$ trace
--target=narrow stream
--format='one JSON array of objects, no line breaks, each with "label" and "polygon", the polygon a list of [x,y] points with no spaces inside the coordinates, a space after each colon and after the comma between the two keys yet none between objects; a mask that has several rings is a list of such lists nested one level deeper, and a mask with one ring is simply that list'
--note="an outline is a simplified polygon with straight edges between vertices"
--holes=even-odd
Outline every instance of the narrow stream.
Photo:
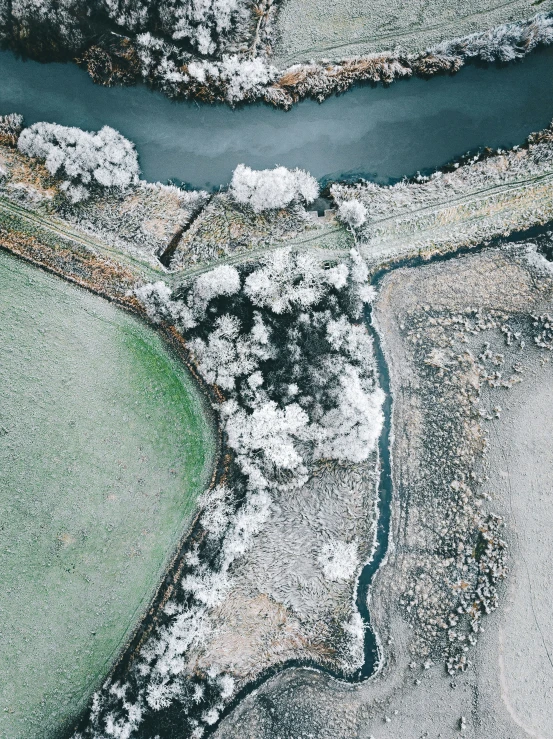
[{"label": "narrow stream", "polygon": [[375,549],[369,562],[363,567],[359,579],[356,600],[356,605],[366,627],[364,649],[365,658],[363,665],[353,678],[361,681],[373,675],[378,665],[379,657],[376,635],[370,626],[369,589],[374,576],[383,562],[388,550],[391,516],[392,490],[393,492],[390,438],[391,434],[392,400],[389,372],[382,348],[379,335],[372,323],[372,312],[368,307],[365,314],[366,325],[372,337],[378,374],[378,383],[386,395],[383,406],[384,422],[379,441],[379,451],[380,473],[377,512],[377,527]]}]

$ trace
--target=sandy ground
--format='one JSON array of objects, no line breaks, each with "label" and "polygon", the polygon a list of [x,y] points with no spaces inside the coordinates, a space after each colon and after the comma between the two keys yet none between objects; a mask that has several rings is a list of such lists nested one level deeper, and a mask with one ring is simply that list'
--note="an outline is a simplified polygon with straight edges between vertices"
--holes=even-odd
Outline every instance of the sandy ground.
[{"label": "sandy ground", "polygon": [[528,18],[538,12],[549,12],[553,7],[553,2],[546,0],[538,5],[530,0],[461,0],[457,3],[450,0],[350,0],[324,4],[317,0],[284,0],[277,19],[278,41],[275,49],[274,62],[281,67],[296,63],[324,59],[337,60],[353,56],[399,49],[411,52],[419,52],[440,41],[487,29],[506,22]]},{"label": "sandy ground", "polygon": [[399,339],[398,322],[405,311],[423,303],[459,310],[465,305],[479,304],[489,310],[501,309],[514,320],[532,310],[553,312],[552,288],[548,276],[532,274],[518,254],[493,252],[410,270],[397,270],[385,281],[378,307],[395,394],[394,423],[396,438],[394,445],[395,479],[401,490],[395,501],[393,530],[394,546],[373,590],[371,612],[384,648],[385,663],[379,675],[362,686],[344,685],[316,672],[291,670],[272,679],[240,705],[219,727],[216,737],[299,739],[307,738],[414,739],[463,736],[472,739],[553,738],[553,616],[551,611],[553,551],[553,484],[553,371],[549,352],[518,345],[505,349],[503,337],[497,329],[467,338],[471,350],[478,351],[484,341],[505,352],[506,362],[523,362],[523,381],[509,389],[483,389],[479,399],[483,406],[501,405],[500,418],[485,422],[490,448],[483,465],[477,462],[476,471],[490,475],[480,490],[492,497],[485,506],[504,517],[503,536],[508,544],[509,577],[500,589],[500,608],[484,620],[484,629],[476,647],[470,650],[471,663],[466,672],[450,677],[440,662],[426,666],[409,654],[414,635],[392,592],[402,560],[410,558],[410,539],[416,529],[417,511],[408,505],[411,487],[417,485],[417,451],[426,432],[420,411],[413,402],[417,378],[412,372],[412,349]]}]

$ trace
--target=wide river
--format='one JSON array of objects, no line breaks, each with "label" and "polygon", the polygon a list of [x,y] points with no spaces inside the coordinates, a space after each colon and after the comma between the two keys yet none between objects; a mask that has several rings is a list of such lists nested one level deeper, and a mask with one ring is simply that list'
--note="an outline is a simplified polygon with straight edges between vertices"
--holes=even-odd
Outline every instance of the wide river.
[{"label": "wide river", "polygon": [[485,68],[468,64],[457,76],[397,81],[388,88],[362,86],[320,105],[307,99],[287,113],[258,103],[235,110],[223,105],[200,105],[194,102],[175,103],[142,87],[106,89],[93,84],[87,74],[72,64],[42,64],[16,59],[10,52],[0,52],[0,113],[21,112],[27,123],[46,121],[96,130],[108,123],[136,143],[145,179],[165,181],[172,177],[195,187],[215,188],[227,184],[236,165],[243,162],[257,169],[275,166],[303,167],[319,178],[358,174],[385,183],[437,167],[479,146],[506,147],[522,142],[529,133],[549,125],[553,112],[553,47],[535,52],[521,62]]}]

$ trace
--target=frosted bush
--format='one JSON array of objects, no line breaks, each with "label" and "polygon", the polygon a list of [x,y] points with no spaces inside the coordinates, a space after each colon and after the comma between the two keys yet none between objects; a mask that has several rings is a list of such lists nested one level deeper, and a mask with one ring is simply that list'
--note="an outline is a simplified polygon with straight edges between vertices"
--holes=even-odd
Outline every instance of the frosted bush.
[{"label": "frosted bush", "polygon": [[351,228],[356,229],[360,228],[367,220],[367,209],[359,200],[346,200],[339,206],[337,215],[340,220]]},{"label": "frosted bush", "polygon": [[343,631],[348,636],[348,643],[347,647],[348,659],[344,661],[343,667],[346,672],[350,672],[362,666],[365,658],[364,653],[364,645],[365,625],[359,612],[354,610],[350,620],[342,624]]},{"label": "frosted bush", "polygon": [[367,450],[373,450],[381,433],[384,420],[382,406],[385,397],[383,391],[379,388],[369,391],[365,388],[357,370],[350,365],[346,365],[338,387],[334,392],[336,399],[336,405],[322,415],[319,424],[324,433],[321,440],[316,444],[315,457],[337,459],[360,462],[367,458]]},{"label": "frosted bush", "polygon": [[188,575],[183,579],[182,584],[184,591],[190,592],[198,602],[210,608],[219,604],[223,601],[230,586],[230,581],[225,572],[215,572],[208,569],[203,569],[199,568],[197,573]]},{"label": "frosted bush", "polygon": [[[290,249],[279,249],[266,256],[264,265],[257,269],[246,278],[244,290],[254,305],[267,308],[278,314],[291,311],[293,307],[307,308],[320,300],[324,291],[324,284],[328,277],[325,272],[309,253],[300,253],[294,252]],[[334,282],[335,275],[330,273],[330,281]]]},{"label": "frosted bush", "polygon": [[231,697],[234,691],[235,687],[235,680],[230,675],[224,674],[219,679],[219,684],[221,692],[221,699],[226,700]]},{"label": "frosted bush", "polygon": [[0,141],[3,140],[12,145],[15,145],[22,129],[23,125],[23,115],[15,113],[4,115],[0,115]]},{"label": "frosted bush", "polygon": [[210,270],[197,278],[190,293],[189,303],[194,309],[197,314],[203,314],[209,302],[214,298],[218,296],[228,296],[236,294],[240,289],[241,286],[239,274],[234,266],[224,265]]},{"label": "frosted bush", "polygon": [[62,179],[62,189],[73,203],[88,198],[92,187],[123,189],[138,183],[139,169],[137,154],[133,144],[113,128],[105,126],[97,133],[90,133],[75,127],[70,127],[41,122],[23,130],[18,141],[18,147],[21,152],[31,157],[42,159],[49,173]]},{"label": "frosted bush", "polygon": [[222,535],[229,525],[231,516],[233,511],[228,502],[231,496],[231,491],[224,485],[220,485],[205,492],[200,498],[199,503],[202,509],[202,525],[211,537],[218,538]]},{"label": "frosted bush", "polygon": [[318,196],[319,189],[317,181],[309,174],[301,169],[291,170],[281,166],[271,170],[254,170],[241,163],[236,168],[233,174],[230,190],[236,201],[244,205],[248,205],[257,213],[267,210],[286,207],[295,199],[302,198],[309,203]]},{"label": "frosted bush", "polygon": [[433,53],[447,56],[458,55],[464,59],[477,58],[490,62],[497,61],[507,62],[524,56],[541,44],[551,44],[553,40],[553,16],[541,13],[526,21],[503,24],[495,27],[488,31],[481,32],[443,42],[432,48]]},{"label": "frosted bush", "polygon": [[273,81],[277,73],[275,68],[267,65],[263,59],[258,57],[253,59],[241,59],[237,56],[226,56],[219,67],[219,74],[226,84],[226,96],[228,101],[232,103],[238,102],[259,92],[262,87]]},{"label": "frosted bush", "polygon": [[208,711],[202,714],[202,720],[209,725],[212,725],[216,723],[219,717],[219,711],[215,708],[213,708]]},{"label": "frosted bush", "polygon": [[359,565],[359,561],[356,542],[347,543],[339,540],[331,540],[325,544],[322,548],[318,559],[326,578],[332,581],[344,581],[350,579],[355,573]]}]

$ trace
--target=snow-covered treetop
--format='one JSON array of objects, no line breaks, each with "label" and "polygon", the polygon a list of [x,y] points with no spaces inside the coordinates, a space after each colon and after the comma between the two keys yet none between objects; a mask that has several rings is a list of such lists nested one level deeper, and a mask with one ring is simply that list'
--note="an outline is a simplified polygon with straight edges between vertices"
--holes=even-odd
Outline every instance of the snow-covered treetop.
[{"label": "snow-covered treetop", "polygon": [[305,171],[300,169],[290,170],[282,166],[271,170],[254,170],[243,164],[239,164],[235,169],[231,183],[231,192],[237,202],[249,206],[257,213],[267,210],[285,207],[296,199],[302,199],[308,203],[316,199],[319,192],[318,184],[315,178]]},{"label": "snow-covered treetop", "polygon": [[359,228],[366,222],[368,213],[365,205],[358,200],[353,199],[351,200],[346,200],[340,204],[337,215],[340,221],[341,221],[353,229]]},{"label": "snow-covered treetop", "polygon": [[105,126],[97,133],[87,132],[75,127],[69,127],[43,122],[25,128],[19,137],[18,146],[21,152],[29,156],[43,159],[48,171],[63,180],[62,188],[73,203],[88,198],[92,187],[123,188],[137,184],[140,171],[137,154],[133,143],[109,126]]},{"label": "snow-covered treetop", "polygon": [[239,291],[241,286],[239,274],[235,267],[227,265],[223,265],[210,270],[199,276],[195,281],[189,296],[189,306],[195,308],[196,312],[202,314],[210,301],[219,295],[228,296],[234,295]]}]

